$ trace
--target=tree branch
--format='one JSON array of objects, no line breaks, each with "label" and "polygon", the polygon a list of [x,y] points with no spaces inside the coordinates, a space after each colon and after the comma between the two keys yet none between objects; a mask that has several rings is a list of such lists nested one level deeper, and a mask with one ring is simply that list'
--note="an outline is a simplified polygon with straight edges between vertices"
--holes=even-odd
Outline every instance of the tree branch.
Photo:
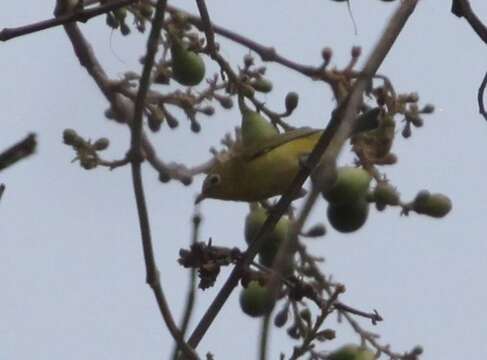
[{"label": "tree branch", "polygon": [[37,143],[35,134],[29,134],[27,137],[13,145],[1,153],[0,154],[0,171],[33,154],[37,146]]},{"label": "tree branch", "polygon": [[483,41],[487,44],[487,28],[477,16],[472,9],[469,0],[452,0],[452,13],[459,17],[464,17],[472,28]]},{"label": "tree branch", "polygon": [[487,71],[478,90],[478,97],[479,113],[483,116],[486,121],[487,119],[487,114],[484,103],[484,99],[485,91],[487,84]]},{"label": "tree branch", "polygon": [[[188,328],[189,322],[194,309],[196,294],[197,286],[196,288],[197,281],[196,272],[196,268],[190,268],[190,279],[189,283],[188,292],[185,305],[183,312],[183,316],[180,327],[182,336],[184,337]],[[191,245],[195,245],[199,240],[199,230],[202,220],[201,216],[198,211],[193,217],[192,236],[191,241]],[[173,351],[173,355],[171,358],[174,360],[178,360],[179,348],[178,343]]]},{"label": "tree branch", "polygon": [[270,335],[271,315],[270,313],[264,316],[264,317],[261,321],[261,327],[259,343],[259,360],[267,360],[268,356],[267,357],[269,339]]},{"label": "tree branch", "polygon": [[145,198],[141,173],[141,164],[143,157],[141,144],[142,140],[143,114],[145,98],[147,94],[150,84],[150,78],[158,47],[166,6],[166,0],[159,0],[157,4],[152,26],[147,45],[147,50],[143,69],[134,110],[134,118],[131,124],[131,163],[133,184],[139,219],[146,270],[146,281],[153,291],[157,301],[162,316],[171,334],[187,357],[191,359],[197,359],[198,357],[194,351],[185,343],[182,335],[174,321],[165,297],[159,278],[159,272],[156,265],[155,260],[151,236],[149,218]]},{"label": "tree branch", "polygon": [[[221,36],[240,44],[256,52],[260,56],[263,61],[270,62],[275,62],[311,78],[319,78],[326,81],[330,80],[329,75],[322,68],[299,64],[278,54],[275,48],[262,45],[248,38],[218,25],[212,24],[212,33],[216,33]],[[203,16],[200,18],[184,11],[174,6],[168,5],[167,10],[172,13],[183,13],[188,22],[200,30],[205,32],[208,28],[205,24]],[[200,1],[198,1],[198,7],[200,7]]]},{"label": "tree branch", "polygon": [[[132,174],[134,189],[139,217],[147,274],[147,281],[153,290],[162,316],[173,338],[178,342],[188,358],[193,359],[199,359],[194,351],[184,342],[171,314],[160,283],[153,254],[148,217],[145,202],[140,165],[141,146],[150,145],[142,130],[142,114],[138,109],[138,118],[134,115],[136,111],[131,100],[111,90],[113,82],[109,80],[101,65],[96,58],[91,48],[75,23],[67,23],[65,27],[66,32],[71,41],[75,52],[81,64],[87,70],[110,103],[118,119],[131,126],[132,134],[131,145],[131,152]],[[158,6],[154,20],[148,46],[152,49],[154,39],[158,39],[161,25],[163,20],[165,7],[165,0],[160,0],[161,5]],[[147,74],[151,71],[144,68],[144,75],[141,80],[142,93],[138,96],[139,102],[138,107],[142,106],[148,86]],[[154,53],[150,61],[148,55],[146,64],[153,62]]]},{"label": "tree branch", "polygon": [[375,73],[392,46],[397,37],[415,8],[418,0],[403,0],[400,6],[390,21],[380,40],[355,83],[351,92],[343,108],[336,112],[308,158],[306,165],[301,169],[287,192],[282,196],[277,204],[273,209],[254,240],[249,246],[244,256],[235,266],[229,277],[200,321],[188,341],[189,345],[196,348],[235,287],[237,286],[242,271],[252,260],[261,246],[265,236],[270,233],[279,219],[286,211],[291,202],[296,196],[307,178],[318,163],[332,141],[343,144],[350,134],[355,122],[357,111],[362,101],[362,96],[370,79]]},{"label": "tree branch", "polygon": [[92,18],[134,3],[139,0],[117,0],[115,1],[111,1],[95,8],[66,14],[46,20],[24,26],[13,28],[5,28],[0,31],[0,41],[7,41],[14,38],[30,34],[51,28],[62,25],[66,25],[66,24],[79,21],[84,23]]}]

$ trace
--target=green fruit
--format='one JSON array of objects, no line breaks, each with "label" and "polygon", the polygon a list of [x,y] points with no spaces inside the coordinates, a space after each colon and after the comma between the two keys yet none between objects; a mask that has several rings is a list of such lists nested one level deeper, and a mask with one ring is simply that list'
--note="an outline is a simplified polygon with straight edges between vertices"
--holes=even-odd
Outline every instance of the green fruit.
[{"label": "green fruit", "polygon": [[242,142],[244,147],[259,146],[259,145],[267,143],[268,140],[279,134],[278,130],[268,121],[262,116],[258,113],[253,111],[245,110],[242,113],[242,119],[241,132]]},{"label": "green fruit", "polygon": [[345,345],[329,355],[328,355],[327,359],[332,360],[375,360],[375,353],[366,348],[354,345]]},{"label": "green fruit", "polygon": [[397,191],[393,186],[388,183],[384,182],[379,182],[375,188],[373,194],[373,198],[376,203],[383,205],[390,205],[394,206],[398,205],[400,200],[399,195]]},{"label": "green fruit", "polygon": [[182,85],[191,86],[197,85],[204,79],[205,73],[205,64],[201,57],[196,53],[186,49],[179,43],[176,40],[171,47],[172,61],[173,78]]},{"label": "green fruit", "polygon": [[109,140],[108,139],[103,137],[104,138],[100,138],[93,143],[93,148],[97,151],[102,151],[108,148],[109,144]]},{"label": "green fruit", "polygon": [[326,200],[330,203],[336,205],[342,205],[352,203],[363,197],[367,192],[371,179],[371,177],[368,172],[361,168],[349,167],[341,167],[337,169],[337,179],[335,184],[329,191],[323,194]]},{"label": "green fruit", "polygon": [[452,207],[451,200],[446,196],[442,194],[432,194],[425,190],[418,193],[413,203],[413,210],[420,214],[422,214],[437,218],[443,217],[449,213]]},{"label": "green fruit", "polygon": [[299,95],[295,92],[290,92],[286,95],[285,102],[286,112],[290,113],[295,110],[299,102]]},{"label": "green fruit", "polygon": [[364,197],[354,202],[342,205],[336,205],[331,202],[328,206],[327,213],[328,219],[333,228],[338,231],[344,233],[348,233],[353,232],[361,228],[365,223],[367,219],[369,210],[369,204]]},{"label": "green fruit", "polygon": [[63,131],[63,140],[66,145],[76,146],[77,145],[79,146],[83,142],[81,137],[79,136],[75,130],[71,129],[68,128]]},{"label": "green fruit", "polygon": [[[263,241],[263,245],[259,251],[259,263],[267,267],[271,267],[281,244],[289,235],[290,233],[291,222],[287,216],[282,216],[270,234],[267,235]],[[256,237],[260,229],[266,220],[268,215],[266,210],[257,204],[247,216],[245,222],[245,238],[247,243],[250,244]],[[293,258],[291,254],[283,273],[288,273],[292,272],[293,266]]]},{"label": "green fruit", "polygon": [[251,83],[252,86],[256,91],[264,93],[268,93],[272,90],[273,86],[272,82],[268,80],[263,78],[259,78],[252,82]]},{"label": "green fruit", "polygon": [[240,295],[240,305],[243,312],[248,315],[252,317],[259,317],[264,315],[270,312],[273,308],[275,302],[269,290],[264,286],[260,285],[258,281],[252,281],[248,284],[247,288],[243,289]]}]

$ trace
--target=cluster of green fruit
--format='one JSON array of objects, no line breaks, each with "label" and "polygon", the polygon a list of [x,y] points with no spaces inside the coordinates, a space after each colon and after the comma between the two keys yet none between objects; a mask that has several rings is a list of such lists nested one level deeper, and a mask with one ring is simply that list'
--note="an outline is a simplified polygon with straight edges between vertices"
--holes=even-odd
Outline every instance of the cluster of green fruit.
[{"label": "cluster of green fruit", "polygon": [[[274,299],[268,288],[263,284],[253,279],[242,291],[240,297],[240,304],[243,312],[248,315],[254,317],[262,316],[270,312],[274,306]],[[290,234],[292,223],[288,216],[283,216],[278,222],[271,233],[268,234],[263,241],[263,245],[259,251],[258,256],[258,263],[271,268],[280,246]],[[255,238],[268,217],[267,210],[256,204],[251,204],[251,210],[245,219],[245,239],[249,245]],[[293,259],[290,254],[284,273],[288,274],[292,273],[293,267]]]},{"label": "cluster of green fruit", "polygon": [[367,171],[361,168],[347,167],[341,167],[337,169],[337,178],[334,186],[323,195],[328,202],[327,216],[330,224],[333,228],[340,232],[347,233],[353,232],[361,228],[366,222],[369,212],[369,203],[367,200],[367,193],[372,178]]},{"label": "cluster of green fruit", "polygon": [[377,210],[382,211],[387,206],[402,206],[404,215],[412,210],[419,214],[425,215],[436,218],[441,218],[447,215],[450,211],[452,207],[451,201],[447,196],[437,193],[433,194],[425,190],[420,191],[412,202],[407,204],[401,203],[399,194],[395,188],[386,181],[379,181],[373,190],[369,191],[370,182],[372,178],[367,171],[361,168],[345,167],[337,168],[337,179],[333,187],[323,195],[329,203],[327,213],[329,222],[333,228],[340,232],[347,233],[355,231],[361,228],[365,223],[367,219],[369,211],[369,203],[374,202]]}]

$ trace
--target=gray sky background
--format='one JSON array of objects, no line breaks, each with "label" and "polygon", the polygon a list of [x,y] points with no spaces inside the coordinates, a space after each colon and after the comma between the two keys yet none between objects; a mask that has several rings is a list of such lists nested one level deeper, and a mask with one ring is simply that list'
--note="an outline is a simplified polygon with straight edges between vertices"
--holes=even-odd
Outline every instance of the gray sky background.
[{"label": "gray sky background", "polygon": [[[2,81],[0,87],[1,131],[0,148],[5,148],[32,131],[38,133],[39,147],[37,155],[1,173],[0,181],[8,186],[0,205],[0,359],[162,359],[172,350],[172,341],[161,320],[152,293],[144,282],[144,267],[129,169],[86,171],[70,162],[75,154],[60,141],[64,128],[73,128],[86,138],[109,137],[112,145],[105,155],[119,159],[128,147],[128,130],[102,117],[107,103],[79,64],[61,27],[0,44]],[[400,218],[398,209],[372,213],[364,229],[352,235],[341,235],[330,229],[327,236],[310,244],[317,254],[327,257],[323,270],[348,286],[342,301],[365,310],[377,309],[386,320],[372,329],[397,351],[409,350],[418,343],[425,347],[424,359],[470,359],[487,355],[486,270],[487,245],[485,240],[487,124],[477,113],[476,92],[487,65],[485,47],[467,24],[450,14],[450,0],[422,0],[379,72],[390,76],[398,92],[418,91],[423,103],[434,103],[438,111],[407,141],[399,137],[393,150],[399,157],[399,163],[385,171],[407,200],[422,188],[450,195],[455,207],[446,219],[439,221],[415,215]],[[319,64],[321,47],[330,46],[334,49],[333,64],[341,66],[348,62],[351,45],[360,45],[367,56],[397,3],[384,4],[373,0],[351,0],[359,32],[355,36],[345,5],[327,1],[244,1],[211,0],[207,2],[213,21],[278,49],[283,54],[302,63]],[[144,177],[161,280],[174,313],[179,320],[187,283],[187,271],[176,264],[178,249],[188,245],[194,195],[200,190],[201,176],[189,188],[175,182],[160,184],[153,170],[145,166]],[[218,143],[222,135],[240,123],[238,112],[219,110],[216,116],[204,120],[202,133],[193,136],[185,119],[175,132],[164,128],[152,137],[163,160],[197,164],[209,158],[209,147]],[[219,359],[255,359],[259,322],[240,313],[236,290],[198,349],[202,355],[209,350]],[[300,105],[292,119],[294,125],[323,127],[333,106],[331,92],[326,87],[276,65],[268,65],[268,76],[274,81],[275,91],[263,98],[275,110],[283,109],[283,96],[291,89],[300,93]],[[125,70],[141,70],[137,60],[145,48],[145,36],[134,35],[126,38],[105,28],[103,17],[80,26],[106,68],[115,79]],[[202,240],[211,236],[217,245],[243,245],[243,220],[248,207],[243,203],[210,201],[203,203]],[[49,17],[52,11],[51,1],[28,1],[2,3],[0,28],[18,26]],[[223,272],[216,287],[198,295],[193,327],[217,292],[228,272]],[[289,352],[293,344],[281,329],[272,333],[272,359],[277,359],[280,350]],[[328,350],[358,339],[345,323],[336,327],[337,339],[323,348]],[[236,64],[247,51],[220,39],[223,54]],[[308,225],[325,219],[325,204],[322,200],[314,211]],[[470,1],[480,17],[487,20],[487,3],[483,0]],[[179,1],[187,9],[195,13],[195,3]],[[342,161],[351,160],[347,148]]]}]

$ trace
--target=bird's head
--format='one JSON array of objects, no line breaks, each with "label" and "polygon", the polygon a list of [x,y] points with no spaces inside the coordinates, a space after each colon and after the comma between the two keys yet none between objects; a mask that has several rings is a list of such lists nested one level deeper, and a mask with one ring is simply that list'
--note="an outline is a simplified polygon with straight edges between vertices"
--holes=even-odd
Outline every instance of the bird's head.
[{"label": "bird's head", "polygon": [[207,198],[218,198],[221,193],[223,192],[222,185],[222,179],[221,174],[215,173],[208,174],[203,183],[201,193],[197,197],[194,204],[197,204],[203,200]]}]

